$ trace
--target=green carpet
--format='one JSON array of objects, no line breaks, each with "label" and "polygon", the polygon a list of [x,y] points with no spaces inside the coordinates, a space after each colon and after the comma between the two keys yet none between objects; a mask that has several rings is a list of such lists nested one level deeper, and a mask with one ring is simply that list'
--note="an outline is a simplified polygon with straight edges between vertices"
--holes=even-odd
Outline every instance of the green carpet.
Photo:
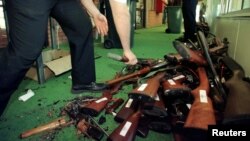
[{"label": "green carpet", "polygon": [[[60,130],[57,130],[53,132],[47,132],[29,137],[25,139],[20,139],[19,136],[22,132],[54,120],[59,116],[60,109],[67,104],[70,100],[74,98],[88,95],[91,96],[100,96],[102,93],[85,93],[78,95],[74,95],[70,93],[71,83],[71,79],[67,78],[71,75],[69,71],[59,76],[48,79],[45,84],[39,85],[36,81],[28,79],[24,79],[16,92],[12,96],[6,109],[3,115],[0,119],[0,136],[2,141],[16,141],[20,140],[35,141],[51,140],[60,141],[89,140],[81,135],[77,135],[75,126],[66,127]],[[158,58],[162,59],[165,54],[176,52],[172,46],[172,41],[181,35],[177,34],[165,34],[165,27],[155,27],[155,28],[135,30],[134,46],[132,49],[138,58]],[[97,41],[95,43],[95,55],[101,57],[96,60],[96,76],[98,82],[103,82],[112,79],[116,72],[120,71],[124,64],[110,59],[107,57],[107,53],[110,52],[119,54],[123,53],[121,49],[107,49],[103,48],[102,44]],[[164,134],[151,131],[150,132],[147,138],[136,137],[136,141],[144,140],[149,141],[156,140],[173,141],[171,134]],[[106,133],[110,134],[118,125],[113,119],[113,115],[105,115],[102,112],[96,119],[103,115],[107,120],[102,126],[103,128],[108,129]],[[18,96],[24,95],[27,89],[32,89],[36,94],[26,102],[22,102],[18,100]],[[127,100],[127,93],[132,90],[132,86],[126,86],[113,97],[120,97]],[[61,48],[67,48],[67,45],[62,45]],[[102,140],[106,140],[105,136]]]}]

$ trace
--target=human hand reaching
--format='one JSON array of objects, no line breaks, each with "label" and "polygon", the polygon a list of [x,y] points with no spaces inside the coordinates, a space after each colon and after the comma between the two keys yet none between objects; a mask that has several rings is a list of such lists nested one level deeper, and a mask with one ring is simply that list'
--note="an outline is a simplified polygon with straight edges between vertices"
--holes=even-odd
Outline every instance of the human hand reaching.
[{"label": "human hand reaching", "polygon": [[132,51],[124,51],[124,56],[130,61],[125,62],[125,64],[131,65],[135,65],[138,61],[136,56],[135,55]]},{"label": "human hand reaching", "polygon": [[99,34],[103,35],[101,36],[107,35],[108,31],[108,23],[106,17],[102,14],[100,13],[95,16],[93,18],[96,28]]}]

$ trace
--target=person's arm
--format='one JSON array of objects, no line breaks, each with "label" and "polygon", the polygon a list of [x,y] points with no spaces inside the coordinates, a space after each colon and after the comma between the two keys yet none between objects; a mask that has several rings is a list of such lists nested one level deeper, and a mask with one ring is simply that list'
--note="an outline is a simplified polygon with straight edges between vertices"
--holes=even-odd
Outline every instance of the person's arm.
[{"label": "person's arm", "polygon": [[102,14],[100,12],[92,0],[81,0],[82,5],[86,8],[89,13],[93,18],[94,22],[98,32],[99,33],[103,36],[103,35],[107,35],[108,29],[108,25],[106,17]]},{"label": "person's arm", "polygon": [[133,65],[137,63],[137,59],[135,55],[131,50],[130,45],[130,36],[131,28],[130,15],[129,10],[127,6],[127,0],[110,0],[111,10],[112,8],[112,13],[116,29],[120,38],[124,53],[124,56],[128,58],[130,60],[125,64],[128,64]]},{"label": "person's arm", "polygon": [[162,0],[162,2],[166,5],[168,5],[168,0]]}]

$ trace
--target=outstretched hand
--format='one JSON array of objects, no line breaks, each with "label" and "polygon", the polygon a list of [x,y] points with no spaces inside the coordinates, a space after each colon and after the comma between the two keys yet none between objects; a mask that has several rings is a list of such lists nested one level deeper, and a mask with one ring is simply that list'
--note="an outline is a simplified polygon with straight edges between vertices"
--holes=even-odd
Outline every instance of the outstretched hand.
[{"label": "outstretched hand", "polygon": [[135,55],[132,51],[124,51],[124,55],[127,59],[128,58],[129,61],[127,62],[125,62],[125,64],[130,65],[135,65],[138,61]]},{"label": "outstretched hand", "polygon": [[93,17],[94,22],[97,30],[99,34],[103,35],[101,36],[107,35],[108,31],[108,23],[106,17],[102,14],[101,13],[97,15],[98,16]]}]

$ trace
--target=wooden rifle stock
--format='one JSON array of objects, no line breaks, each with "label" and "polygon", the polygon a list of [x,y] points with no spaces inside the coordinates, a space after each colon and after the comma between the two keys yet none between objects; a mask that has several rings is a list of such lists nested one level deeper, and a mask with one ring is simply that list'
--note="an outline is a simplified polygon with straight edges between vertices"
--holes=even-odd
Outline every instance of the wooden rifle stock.
[{"label": "wooden rifle stock", "polygon": [[[239,120],[238,122],[240,123],[244,123],[242,122],[248,118],[248,122],[250,119],[250,106],[248,105],[250,102],[250,93],[249,95],[250,89],[250,84],[247,82],[243,80],[244,74],[241,70],[235,70],[234,69],[232,78],[225,82],[225,86],[229,89],[226,105],[224,113],[224,116],[225,120],[229,120],[230,119],[236,123],[237,123],[236,119],[237,120]],[[242,121],[241,122],[240,119],[241,118]],[[233,118],[235,119],[233,120],[232,118]],[[245,119],[244,117],[245,115]]]},{"label": "wooden rifle stock", "polygon": [[103,94],[103,96],[102,96],[96,100],[83,107],[81,107],[81,111],[85,114],[92,116],[97,116],[106,106],[110,101],[112,99],[112,95],[110,91],[106,90],[108,91],[104,91]]},{"label": "wooden rifle stock", "polygon": [[[102,95],[101,97],[85,106],[81,107],[81,111],[86,114],[92,116],[98,116],[99,114],[107,105],[112,99],[114,93],[116,93],[119,89],[121,87],[122,83],[116,83],[110,87],[110,89],[103,91]],[[122,75],[119,73],[117,73],[115,77],[115,79],[120,77]]]},{"label": "wooden rifle stock", "polygon": [[140,108],[138,110],[125,120],[110,134],[108,138],[108,141],[133,141],[135,138],[139,122],[139,121],[141,117],[141,113],[142,115]]},{"label": "wooden rifle stock", "polygon": [[191,91],[192,94],[194,98],[194,101],[188,114],[188,116],[185,122],[184,127],[189,128],[208,130],[208,125],[215,125],[216,123],[213,107],[212,102],[208,95],[209,93],[210,87],[208,79],[206,73],[205,69],[203,67],[199,67],[197,70],[199,78],[200,78],[200,85],[195,89]]},{"label": "wooden rifle stock", "polygon": [[114,118],[115,121],[119,122],[123,122],[125,120],[135,112],[138,107],[139,103],[138,105],[138,101],[131,98],[129,98],[120,110],[116,115]]},{"label": "wooden rifle stock", "polygon": [[155,101],[154,100],[155,96],[156,97],[158,90],[160,86],[160,82],[163,77],[165,76],[165,72],[159,72],[154,76],[153,76],[146,81],[146,83],[142,84],[138,87],[133,90],[133,91],[128,94],[130,98],[141,100],[145,102]]},{"label": "wooden rifle stock", "polygon": [[47,131],[58,128],[67,126],[68,125],[72,123],[71,121],[67,122],[64,117],[61,117],[51,122],[37,127],[24,132],[20,134],[20,138],[26,138],[33,135],[46,131]]}]

